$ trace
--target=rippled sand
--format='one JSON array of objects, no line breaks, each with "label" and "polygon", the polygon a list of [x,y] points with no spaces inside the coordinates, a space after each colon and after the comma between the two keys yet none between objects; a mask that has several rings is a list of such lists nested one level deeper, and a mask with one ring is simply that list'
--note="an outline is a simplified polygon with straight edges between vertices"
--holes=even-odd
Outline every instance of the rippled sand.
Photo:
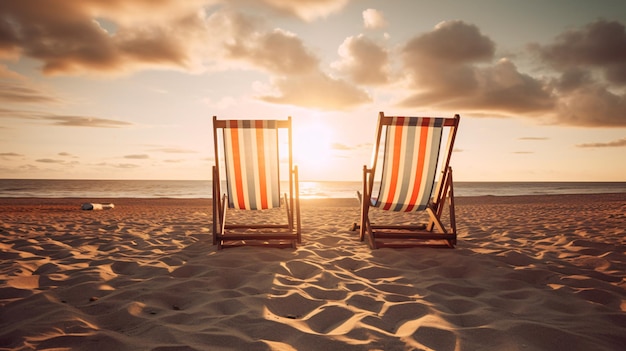
[{"label": "rippled sand", "polygon": [[[303,242],[296,250],[258,247],[239,247],[217,251],[211,243],[211,200],[147,199],[0,199],[0,350],[499,350],[621,350],[626,344],[626,194],[461,198],[457,199],[458,244],[455,249],[417,248],[372,250],[348,229],[359,215],[357,199],[304,200],[302,206]],[[115,209],[102,211],[81,211],[81,204],[86,201],[114,202]]]}]

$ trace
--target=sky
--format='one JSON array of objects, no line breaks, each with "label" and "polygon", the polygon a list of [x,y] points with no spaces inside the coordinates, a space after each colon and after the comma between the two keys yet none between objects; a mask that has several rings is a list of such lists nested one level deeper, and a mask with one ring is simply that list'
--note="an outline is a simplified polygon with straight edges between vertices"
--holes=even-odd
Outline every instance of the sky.
[{"label": "sky", "polygon": [[361,180],[363,165],[370,162],[378,111],[389,115],[450,117],[459,113],[461,119],[451,163],[456,181],[626,181],[626,0],[485,0],[463,1],[437,0],[134,0],[22,0],[0,2],[0,178],[83,179],[210,179],[213,162],[212,116],[224,119],[282,119],[293,116],[294,156],[302,180]]}]

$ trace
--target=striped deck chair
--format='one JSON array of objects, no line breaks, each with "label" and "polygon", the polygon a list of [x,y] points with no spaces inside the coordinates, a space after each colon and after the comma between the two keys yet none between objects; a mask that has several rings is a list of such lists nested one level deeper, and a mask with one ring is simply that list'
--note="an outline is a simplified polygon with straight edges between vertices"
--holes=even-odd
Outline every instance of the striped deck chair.
[{"label": "striped deck chair", "polygon": [[[361,216],[360,225],[354,225],[353,229],[359,228],[361,241],[367,234],[371,248],[382,246],[413,246],[417,244],[428,244],[436,240],[443,240],[447,246],[452,247],[456,244],[456,229],[452,175],[452,170],[449,163],[460,117],[456,114],[454,118],[428,117],[398,117],[386,116],[380,111],[376,136],[376,141],[371,167],[363,166],[363,194],[357,192],[361,205]],[[373,207],[383,211],[406,212],[428,212],[428,224],[388,225],[372,225],[370,218],[370,212]],[[374,186],[378,156],[383,130],[385,131],[385,142],[383,152],[383,163],[380,178],[380,190],[375,198],[372,193]],[[447,139],[447,148],[440,161],[440,149],[444,127],[450,127],[450,133]],[[441,220],[445,205],[448,200],[450,225],[446,228]],[[440,166],[439,179],[435,182],[438,166]]]},{"label": "striped deck chair", "polygon": [[[220,250],[225,246],[236,246],[248,244],[295,247],[301,240],[301,229],[297,165],[293,166],[292,147],[291,116],[286,120],[219,120],[214,115],[213,120],[215,163],[213,170],[213,242]],[[288,138],[289,190],[281,200],[280,181],[279,129],[287,130]],[[244,214],[246,210],[258,210],[264,213],[255,220],[249,219],[247,223],[227,224],[227,209],[232,209]],[[286,221],[277,219],[273,212],[286,209]],[[226,192],[222,194],[222,173],[226,184]],[[244,218],[253,217],[244,215]]]}]

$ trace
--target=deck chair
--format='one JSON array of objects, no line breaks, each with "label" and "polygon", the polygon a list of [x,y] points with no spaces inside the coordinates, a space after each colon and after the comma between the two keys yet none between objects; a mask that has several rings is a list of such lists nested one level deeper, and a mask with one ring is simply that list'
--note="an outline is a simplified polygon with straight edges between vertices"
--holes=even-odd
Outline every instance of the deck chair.
[{"label": "deck chair", "polygon": [[[293,165],[291,117],[286,120],[219,120],[214,115],[213,122],[215,161],[213,169],[213,243],[220,249],[226,246],[257,245],[272,246],[289,246],[295,248],[301,241],[301,229],[298,178],[298,167]],[[281,131],[287,131],[288,145],[287,150],[289,189],[281,200],[281,194],[279,142]],[[227,224],[227,208],[237,213],[237,222]],[[286,211],[286,220],[280,219],[282,215],[277,218],[276,212]],[[222,174],[225,174],[226,192],[222,191]]]},{"label": "deck chair", "polygon": [[[380,111],[371,168],[363,166],[363,193],[357,192],[361,205],[360,224],[352,227],[359,228],[361,242],[367,235],[372,249],[382,246],[393,246],[398,247],[442,244],[448,247],[455,247],[457,238],[452,172],[450,160],[460,116],[455,114],[454,118],[428,117],[398,117],[386,116]],[[426,212],[428,216],[428,224],[412,224],[402,225],[384,224],[374,225],[370,219],[372,210],[400,212]],[[377,164],[383,131],[384,135],[383,161],[378,194],[374,197],[372,193],[377,169]],[[447,141],[447,147],[440,160],[440,149],[443,131],[447,127],[451,128]],[[449,202],[449,226],[444,226],[442,219],[446,202]],[[439,176],[435,186],[435,179],[438,172]],[[415,218],[420,216],[416,213]]]}]

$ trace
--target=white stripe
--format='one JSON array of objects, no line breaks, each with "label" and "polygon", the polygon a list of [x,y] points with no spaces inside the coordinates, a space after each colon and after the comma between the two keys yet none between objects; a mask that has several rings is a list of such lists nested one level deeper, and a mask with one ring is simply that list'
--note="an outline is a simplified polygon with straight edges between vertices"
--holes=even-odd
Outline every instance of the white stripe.
[{"label": "white stripe", "polygon": [[[412,171],[411,173],[411,179],[408,179],[410,185],[408,191],[404,200],[405,205],[402,209],[402,212],[406,210],[410,204],[410,203],[415,187],[416,172],[413,171],[417,166],[418,161],[419,157],[419,152],[411,152],[411,165],[409,166]],[[421,120],[417,120],[418,125],[411,128],[414,128],[415,136],[412,145],[407,145],[406,150],[410,150],[419,151],[420,139],[420,129],[419,125]]]},{"label": "white stripe", "polygon": [[277,165],[278,149],[278,136],[277,129],[265,129],[264,132],[266,151],[265,157],[266,159],[266,170],[265,168],[267,190],[268,194],[268,205],[271,209],[278,196],[278,206],[280,203],[280,191],[278,187],[279,186]]},{"label": "white stripe", "polygon": [[[255,184],[259,183],[255,179],[254,169],[250,169],[250,165],[247,165],[248,151],[244,148],[244,153],[242,159],[243,165],[242,169],[243,169],[242,175],[244,187],[244,192],[243,192],[246,204],[246,208],[254,208],[250,196],[249,188],[248,183],[251,176]],[[255,130],[252,128],[240,128],[241,134],[245,140],[247,145],[255,140],[254,133]],[[249,152],[253,152],[257,149],[255,143],[252,143],[252,150]],[[252,157],[253,161],[256,157]],[[241,124],[243,125],[243,121]]]},{"label": "white stripe", "polygon": [[428,167],[431,171],[428,173],[429,177],[427,180],[428,184],[431,188],[429,194],[425,195],[429,197],[424,201],[429,201],[432,194],[432,188],[435,177],[437,173],[438,162],[441,150],[440,149],[440,144],[442,131],[442,127],[431,127],[429,135],[430,140],[429,141],[430,148],[428,155]]},{"label": "white stripe", "polygon": [[386,198],[386,194],[388,194],[390,190],[390,185],[391,171],[392,167],[388,164],[393,161],[389,156],[393,155],[393,143],[390,143],[389,137],[393,135],[392,130],[392,126],[387,126],[385,136],[385,145],[390,146],[388,150],[384,149],[383,169],[381,181],[381,190],[378,196],[378,202],[384,201]]},{"label": "white stripe", "polygon": [[[246,141],[250,149],[250,154],[246,154],[245,160],[251,159],[251,165],[246,165],[245,168],[251,172],[246,176],[247,189],[255,194],[252,198],[247,191],[248,196],[247,203],[249,208],[261,208],[261,202],[260,200],[261,196],[259,185],[260,176],[259,175],[259,164],[258,159],[259,151],[257,147],[258,140],[256,134],[257,130],[255,127],[254,122],[251,122],[253,128],[245,128],[244,131],[246,135]],[[252,181],[252,189],[249,188],[249,182]],[[247,178],[251,176],[251,180]]]},{"label": "white stripe", "polygon": [[237,205],[238,200],[236,195],[236,191],[229,191],[236,188],[235,178],[233,173],[234,167],[234,160],[232,150],[233,150],[232,139],[230,132],[230,129],[223,129],[224,143],[224,153],[226,168],[230,172],[227,172],[227,181],[230,188],[228,192],[232,202]]},{"label": "white stripe", "polygon": [[[408,124],[409,120],[408,118],[405,118],[402,127],[402,131],[400,149],[399,151],[394,150],[395,152],[399,152],[399,160],[400,160],[398,172],[398,179],[396,187],[396,191],[394,195],[393,204],[400,204],[405,202],[404,199],[401,199],[402,193],[402,186],[406,180],[410,180],[405,178],[405,168],[411,166],[406,164],[405,159],[408,148],[409,147],[407,137],[409,130]],[[404,205],[401,210],[405,209],[406,205]]]},{"label": "white stripe", "polygon": [[424,165],[421,176],[422,182],[418,196],[416,199],[416,206],[419,207],[426,204],[429,200],[429,198],[424,198],[425,196],[429,197],[429,194],[426,194],[426,190],[428,186],[429,182],[429,175],[434,172],[430,167],[430,162],[432,154],[433,149],[432,145],[433,125],[434,120],[431,119],[429,123],[426,144],[426,149],[424,155]]}]

